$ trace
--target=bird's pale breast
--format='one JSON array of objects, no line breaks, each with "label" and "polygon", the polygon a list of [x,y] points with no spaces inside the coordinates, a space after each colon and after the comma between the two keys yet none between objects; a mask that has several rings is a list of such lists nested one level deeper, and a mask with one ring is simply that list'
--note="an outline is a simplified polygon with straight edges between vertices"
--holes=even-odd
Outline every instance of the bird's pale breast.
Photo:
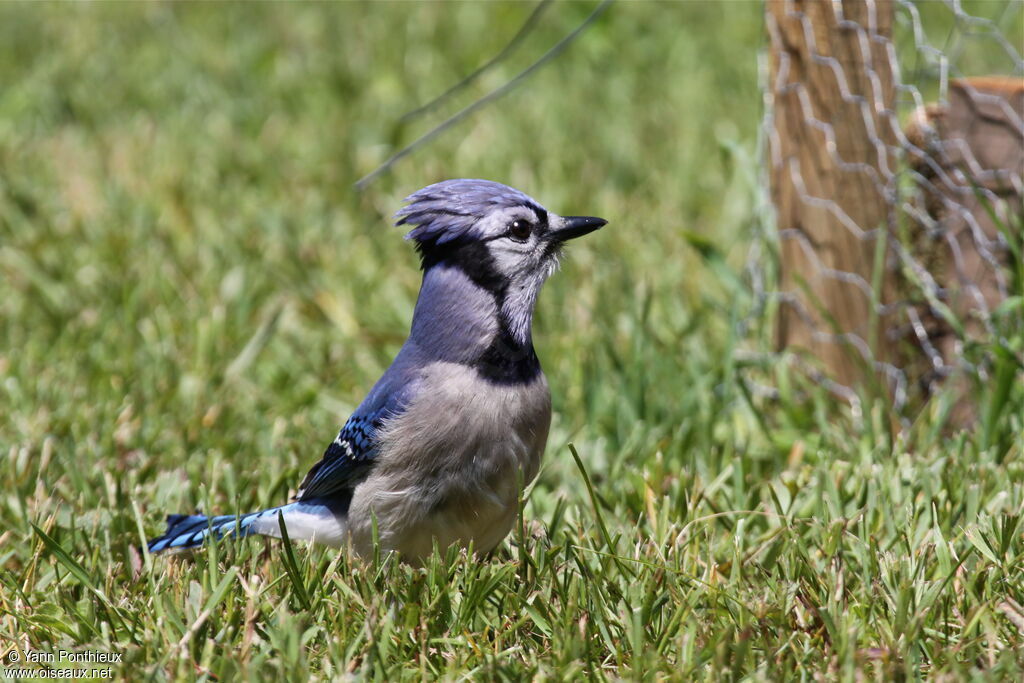
[{"label": "bird's pale breast", "polygon": [[423,557],[431,552],[434,541],[443,549],[456,542],[485,553],[497,546],[510,530],[516,517],[520,490],[535,478],[550,427],[551,407],[547,381],[541,372],[527,384],[508,385],[485,380],[470,366],[453,363],[434,363],[425,369],[420,391],[404,412],[386,423],[381,432],[379,455],[370,477],[356,488],[349,514],[349,528],[354,548],[364,554],[371,549],[374,517],[381,548],[397,550],[407,557]]}]

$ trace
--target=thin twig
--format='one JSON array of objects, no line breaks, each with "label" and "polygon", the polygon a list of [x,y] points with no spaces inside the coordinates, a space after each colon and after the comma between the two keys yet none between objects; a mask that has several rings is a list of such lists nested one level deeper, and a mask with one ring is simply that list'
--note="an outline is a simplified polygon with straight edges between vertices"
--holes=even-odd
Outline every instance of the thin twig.
[{"label": "thin twig", "polygon": [[522,41],[532,30],[543,11],[553,0],[542,0],[533,10],[518,31],[499,53],[458,82],[427,103],[408,112],[400,118],[400,123],[406,123],[417,117],[434,109],[443,101],[470,84],[491,68],[507,58]]},{"label": "thin twig", "polygon": [[379,167],[356,182],[355,186],[357,190],[363,190],[374,180],[389,169],[398,161],[485,105],[505,95],[535,71],[562,52],[582,31],[601,15],[614,0],[604,0],[580,25],[551,48],[540,58],[508,82],[469,105],[390,157]]}]

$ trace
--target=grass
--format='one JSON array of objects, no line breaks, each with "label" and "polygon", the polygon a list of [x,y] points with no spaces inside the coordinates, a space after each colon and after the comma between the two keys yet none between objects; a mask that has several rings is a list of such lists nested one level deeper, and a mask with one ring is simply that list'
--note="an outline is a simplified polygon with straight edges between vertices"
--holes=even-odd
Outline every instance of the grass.
[{"label": "grass", "polygon": [[[403,144],[519,71],[585,17],[592,5],[555,3],[519,49],[441,111],[402,125],[398,120],[486,60],[532,10],[523,4],[166,5],[0,6],[0,367],[0,661],[59,649],[118,653],[120,678],[436,678],[1020,678],[1024,672],[1024,475],[1018,316],[998,371],[1000,407],[978,386],[985,428],[951,434],[935,401],[895,440],[878,408],[853,421],[819,388],[797,402],[782,375],[778,401],[750,396],[741,379],[735,323],[750,307],[738,274],[761,210],[756,172],[760,107],[755,50],[763,37],[759,3],[616,4],[561,56],[508,96],[464,121],[358,194],[352,185]],[[541,297],[535,333],[557,411],[543,470],[523,501],[523,518],[506,547],[487,563],[442,550],[421,570],[380,557],[361,564],[328,549],[259,539],[205,547],[192,559],[141,556],[134,550],[172,511],[247,511],[283,501],[403,342],[418,289],[417,259],[388,220],[403,196],[429,182],[451,176],[490,177],[520,187],[556,211],[607,216],[612,225],[577,245]]]}]

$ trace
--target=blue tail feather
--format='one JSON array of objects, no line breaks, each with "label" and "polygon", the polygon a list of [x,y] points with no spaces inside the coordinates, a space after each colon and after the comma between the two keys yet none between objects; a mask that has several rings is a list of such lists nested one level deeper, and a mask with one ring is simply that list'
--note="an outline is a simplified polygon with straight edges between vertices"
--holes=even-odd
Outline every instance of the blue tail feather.
[{"label": "blue tail feather", "polygon": [[290,506],[284,506],[241,515],[227,515],[215,516],[174,514],[167,517],[167,528],[163,535],[148,541],[147,545],[150,553],[154,553],[173,548],[187,548],[199,546],[212,534],[215,539],[220,539],[226,534],[233,532],[240,537],[247,536],[253,533],[252,524],[261,517],[282,510]]}]

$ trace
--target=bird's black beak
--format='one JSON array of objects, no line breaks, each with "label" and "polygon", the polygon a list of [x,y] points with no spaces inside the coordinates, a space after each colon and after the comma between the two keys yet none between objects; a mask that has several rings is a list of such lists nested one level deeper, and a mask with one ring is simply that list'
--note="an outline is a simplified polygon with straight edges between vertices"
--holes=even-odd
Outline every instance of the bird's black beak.
[{"label": "bird's black beak", "polygon": [[571,216],[562,218],[563,224],[557,229],[550,233],[551,238],[559,242],[563,242],[572,239],[583,236],[596,230],[607,224],[606,220],[601,218],[584,216]]}]

